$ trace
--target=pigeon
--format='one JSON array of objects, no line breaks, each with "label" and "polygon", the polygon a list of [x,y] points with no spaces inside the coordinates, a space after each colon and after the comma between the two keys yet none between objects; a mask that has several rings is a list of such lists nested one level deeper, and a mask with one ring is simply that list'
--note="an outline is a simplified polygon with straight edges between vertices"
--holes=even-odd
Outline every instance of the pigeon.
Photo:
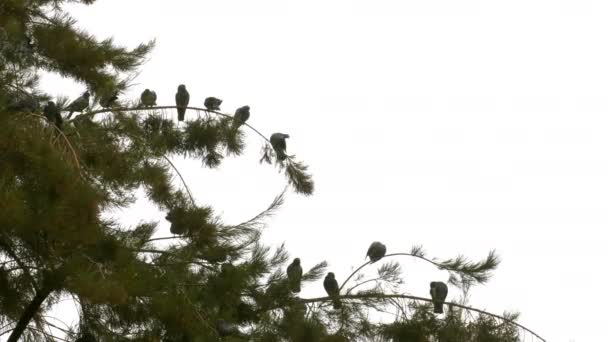
[{"label": "pigeon", "polygon": [[285,139],[290,137],[289,136],[288,134],[278,133],[273,133],[270,138],[270,142],[272,146],[276,153],[278,161],[282,161],[287,158],[286,151],[286,143]]},{"label": "pigeon", "polygon": [[148,89],[145,89],[142,93],[140,97],[140,101],[143,106],[146,107],[151,107],[156,105],[156,102],[157,96],[155,92]]},{"label": "pigeon", "polygon": [[[337,281],[333,272],[329,272],[326,276],[324,280],[323,285],[326,291],[330,297],[335,297],[339,296],[339,287]],[[333,301],[333,305],[334,309],[337,309],[341,307],[341,303],[338,299],[334,299]]]},{"label": "pigeon", "polygon": [[218,111],[220,110],[220,106],[223,101],[220,99],[213,97],[207,97],[204,102],[204,106],[209,110]]},{"label": "pigeon", "polygon": [[109,108],[113,106],[115,102],[118,98],[118,91],[116,91],[112,93],[113,94],[103,96],[100,98],[99,103],[103,108]]},{"label": "pigeon", "polygon": [[186,89],[185,85],[181,84],[178,88],[177,92],[175,96],[175,100],[177,108],[178,114],[178,121],[184,121],[185,117],[186,107],[188,106],[189,100],[189,94],[187,90]]},{"label": "pigeon", "polygon": [[180,208],[175,208],[170,210],[164,218],[171,223],[170,230],[172,234],[180,235],[186,233],[187,229],[182,219],[185,213],[184,209]]},{"label": "pigeon", "polygon": [[53,101],[49,101],[44,107],[43,109],[43,113],[47,120],[55,125],[57,128],[62,129],[63,119],[58,108],[54,102]]},{"label": "pigeon", "polygon": [[443,313],[443,304],[447,296],[448,292],[448,288],[446,284],[442,282],[430,282],[430,294],[433,301],[434,307],[434,313],[441,314]]},{"label": "pigeon", "polygon": [[69,105],[68,104],[67,110],[69,110],[69,115],[68,113],[67,119],[69,120],[74,112],[83,112],[89,105],[90,92],[86,91],[83,94]]},{"label": "pigeon", "polygon": [[300,283],[303,271],[300,262],[300,258],[295,258],[292,263],[288,266],[286,271],[290,288],[292,292],[299,293],[301,289]]},{"label": "pigeon", "polygon": [[366,258],[368,256],[370,259],[372,263],[374,263],[381,259],[385,256],[386,252],[386,246],[378,241],[374,241],[370,246],[367,252]]},{"label": "pigeon", "polygon": [[248,106],[244,106],[239,108],[238,108],[235,113],[233,119],[233,127],[239,127],[242,125],[249,119],[250,115],[250,107]]}]

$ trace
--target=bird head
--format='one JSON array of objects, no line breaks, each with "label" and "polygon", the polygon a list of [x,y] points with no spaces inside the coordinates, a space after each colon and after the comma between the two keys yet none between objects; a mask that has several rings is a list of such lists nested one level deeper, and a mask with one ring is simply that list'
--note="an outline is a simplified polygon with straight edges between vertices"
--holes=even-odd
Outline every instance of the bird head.
[{"label": "bird head", "polygon": [[334,278],[335,278],[335,276],[333,272],[328,272],[327,276],[326,277],[331,279]]},{"label": "bird head", "polygon": [[150,90],[146,88],[144,91],[145,94],[146,92],[146,94],[150,92]]},{"label": "bird head", "polygon": [[48,101],[47,104],[47,106],[52,107],[56,107],[56,106],[55,102],[52,101]]},{"label": "bird head", "polygon": [[178,91],[182,91],[186,90],[186,88],[184,84],[180,84],[178,87]]},{"label": "bird head", "polygon": [[286,138],[284,139],[289,138],[290,138],[289,134],[283,134],[283,138]]},{"label": "bird head", "polygon": [[430,288],[435,288],[437,283],[435,282],[430,282]]},{"label": "bird head", "polygon": [[293,264],[296,265],[300,265],[300,258],[296,258],[293,260]]}]

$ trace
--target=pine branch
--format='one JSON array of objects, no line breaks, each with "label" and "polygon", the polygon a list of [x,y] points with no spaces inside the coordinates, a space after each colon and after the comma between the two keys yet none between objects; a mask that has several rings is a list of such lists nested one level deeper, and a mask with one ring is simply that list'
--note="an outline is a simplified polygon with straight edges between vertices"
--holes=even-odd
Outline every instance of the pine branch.
[{"label": "pine branch", "polygon": [[[365,293],[361,294],[347,295],[342,295],[335,297],[329,297],[303,298],[298,301],[305,304],[320,302],[331,302],[337,298],[340,300],[355,300],[376,299],[381,300],[394,298],[407,299],[426,302],[433,303],[433,299],[401,294]],[[493,317],[514,325],[532,334],[544,342],[546,342],[546,340],[530,329],[517,322],[512,319],[514,317],[505,317],[472,307],[452,302],[443,302],[447,305],[464,309],[469,311],[473,311],[481,314]]]}]

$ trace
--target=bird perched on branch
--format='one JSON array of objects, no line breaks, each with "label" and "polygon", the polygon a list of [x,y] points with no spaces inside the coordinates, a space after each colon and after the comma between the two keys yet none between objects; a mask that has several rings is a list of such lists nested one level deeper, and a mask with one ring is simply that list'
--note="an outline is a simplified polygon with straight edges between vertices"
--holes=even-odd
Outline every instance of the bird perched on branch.
[{"label": "bird perched on branch", "polygon": [[207,97],[204,102],[204,106],[209,110],[219,111],[220,109],[220,105],[221,105],[223,101],[220,99],[213,97]]},{"label": "bird perched on branch", "polygon": [[301,280],[303,272],[302,268],[300,264],[300,258],[295,258],[292,263],[288,266],[286,271],[288,279],[289,286],[292,292],[299,293],[301,290]]},{"label": "bird perched on branch", "polygon": [[386,246],[378,241],[374,241],[370,246],[367,252],[366,257],[369,257],[372,263],[374,263],[381,259],[385,256],[386,252]]},{"label": "bird perched on branch", "polygon": [[244,124],[249,118],[250,116],[250,107],[248,106],[245,106],[238,108],[235,112],[232,125],[237,128]]},{"label": "bird perched on branch", "polygon": [[180,235],[186,233],[187,229],[183,221],[183,217],[185,214],[185,209],[178,207],[170,210],[164,218],[171,223],[170,230],[172,234]]},{"label": "bird perched on branch", "polygon": [[448,288],[446,284],[442,282],[430,282],[430,294],[433,301],[434,307],[434,313],[441,314],[443,313],[443,304],[447,296],[448,292]]},{"label": "bird perched on branch", "polygon": [[145,89],[142,93],[140,97],[140,101],[143,106],[146,107],[151,107],[156,105],[156,102],[157,96],[155,92],[148,89]]},{"label": "bird perched on branch", "polygon": [[337,281],[333,272],[329,272],[326,276],[324,280],[323,285],[326,291],[330,297],[334,297],[333,301],[333,305],[334,309],[337,309],[341,307],[341,305],[340,301],[336,298],[335,297],[339,296],[339,287]]},{"label": "bird perched on branch", "polygon": [[114,92],[108,95],[105,95],[100,98],[99,103],[103,108],[108,108],[114,105],[115,102],[118,98],[118,91],[114,91]]},{"label": "bird perched on branch", "polygon": [[89,102],[90,94],[87,90],[81,96],[68,105],[68,107],[66,108],[69,112],[67,119],[69,120],[74,112],[82,112],[89,106]]},{"label": "bird perched on branch", "polygon": [[175,96],[175,100],[177,108],[178,114],[178,121],[184,121],[185,117],[186,107],[188,106],[190,97],[185,85],[181,84],[178,88],[177,92]]},{"label": "bird perched on branch", "polygon": [[54,102],[53,101],[49,101],[44,107],[43,109],[43,113],[47,120],[55,125],[57,128],[62,129],[63,119],[58,108]]},{"label": "bird perched on branch", "polygon": [[270,142],[273,148],[276,153],[278,161],[282,161],[287,158],[286,151],[286,139],[290,137],[289,136],[288,134],[278,133],[273,133],[270,138]]}]

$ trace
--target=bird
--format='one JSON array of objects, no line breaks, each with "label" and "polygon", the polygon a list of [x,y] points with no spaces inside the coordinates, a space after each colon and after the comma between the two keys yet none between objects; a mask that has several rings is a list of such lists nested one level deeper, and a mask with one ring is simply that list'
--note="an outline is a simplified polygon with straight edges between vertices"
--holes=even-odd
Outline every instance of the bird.
[{"label": "bird", "polygon": [[442,282],[430,282],[430,293],[434,306],[434,313],[441,314],[443,313],[443,304],[447,296],[448,292],[448,288],[446,284]]},{"label": "bird", "polygon": [[273,133],[270,138],[270,142],[272,146],[276,153],[278,161],[282,161],[287,158],[286,151],[286,141],[285,139],[289,138],[289,134],[277,133]]},{"label": "bird", "polygon": [[220,99],[213,97],[207,97],[204,102],[204,106],[209,110],[219,111],[220,110],[220,106],[223,101]]},{"label": "bird", "polygon": [[188,106],[189,100],[190,97],[185,85],[181,84],[178,88],[177,92],[175,96],[175,100],[177,108],[178,114],[178,121],[183,121],[185,118],[186,107]]},{"label": "bird", "polygon": [[[339,287],[337,281],[333,272],[329,272],[326,276],[324,280],[323,285],[326,291],[330,297],[335,297],[339,296]],[[339,300],[334,298],[333,301],[333,305],[334,309],[337,309],[341,307],[341,304]]]},{"label": "bird", "polygon": [[63,119],[58,108],[54,102],[52,101],[48,101],[46,105],[45,105],[43,109],[43,113],[47,120],[52,123],[58,128],[61,129],[63,123]]},{"label": "bird", "polygon": [[118,91],[115,91],[109,95],[105,95],[100,98],[99,103],[103,108],[108,108],[114,105],[115,102],[118,98]]},{"label": "bird", "polygon": [[74,112],[82,112],[89,106],[89,102],[90,94],[87,90],[82,95],[71,103],[67,108],[69,111],[67,118],[69,120]]},{"label": "bird", "polygon": [[233,127],[239,127],[242,125],[249,119],[250,115],[250,107],[248,106],[244,106],[239,108],[235,111],[235,113],[233,119]]},{"label": "bird", "polygon": [[386,252],[386,246],[378,241],[374,241],[370,246],[367,252],[366,257],[369,257],[372,263],[374,263],[381,259],[385,256]]},{"label": "bird", "polygon": [[140,97],[140,101],[143,106],[146,107],[151,107],[156,105],[156,102],[157,96],[155,92],[148,89],[145,89],[142,93]]},{"label": "bird", "polygon": [[292,292],[298,293],[302,290],[300,285],[303,271],[300,263],[300,258],[295,258],[292,263],[288,266],[286,271],[290,288]]},{"label": "bird", "polygon": [[172,234],[180,235],[185,233],[187,231],[187,227],[184,224],[182,218],[185,214],[185,210],[181,208],[174,208],[169,211],[165,217],[165,219],[171,223],[170,230]]}]

